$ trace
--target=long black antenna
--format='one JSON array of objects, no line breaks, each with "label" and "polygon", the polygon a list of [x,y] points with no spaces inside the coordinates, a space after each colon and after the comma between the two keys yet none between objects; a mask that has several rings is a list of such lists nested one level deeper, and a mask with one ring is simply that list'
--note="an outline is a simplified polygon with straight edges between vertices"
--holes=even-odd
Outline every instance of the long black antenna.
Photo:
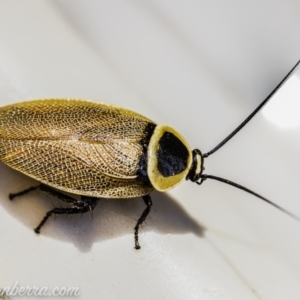
[{"label": "long black antenna", "polygon": [[293,218],[300,222],[300,218],[293,214],[276,204],[260,195],[245,187],[229,180],[215,176],[211,175],[203,174],[200,176],[201,180],[200,182],[197,182],[199,185],[203,183],[206,179],[213,179],[227,184],[242,190],[257,197],[287,214]]},{"label": "long black antenna", "polygon": [[283,83],[300,63],[300,59],[297,63],[284,78],[268,96],[241,124],[230,134],[221,142],[215,147],[210,151],[204,154],[203,153],[203,158],[210,156],[212,154],[222,147],[225,144],[235,135],[254,117],[257,113],[266,103],[276,92],[280,87]]}]

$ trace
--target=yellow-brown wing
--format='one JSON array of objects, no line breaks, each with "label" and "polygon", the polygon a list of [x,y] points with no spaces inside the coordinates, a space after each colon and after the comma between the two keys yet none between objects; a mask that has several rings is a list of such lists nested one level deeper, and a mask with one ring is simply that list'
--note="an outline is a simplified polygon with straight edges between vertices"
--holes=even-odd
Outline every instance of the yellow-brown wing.
[{"label": "yellow-brown wing", "polygon": [[143,147],[141,142],[144,138],[149,124],[155,124],[150,120],[133,112],[112,106],[79,100],[62,100],[40,100],[21,103],[0,108],[0,160],[9,166],[37,180],[55,188],[77,194],[97,197],[122,198],[141,196],[150,193],[153,189],[149,182],[142,182],[137,179],[138,164],[143,154]]}]

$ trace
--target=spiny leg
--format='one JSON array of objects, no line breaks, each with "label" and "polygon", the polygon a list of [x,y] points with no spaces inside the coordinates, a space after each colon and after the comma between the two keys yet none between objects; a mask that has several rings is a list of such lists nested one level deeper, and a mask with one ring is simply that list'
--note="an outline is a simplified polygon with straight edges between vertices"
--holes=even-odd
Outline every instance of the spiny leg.
[{"label": "spiny leg", "polygon": [[35,186],[24,190],[17,193],[10,193],[9,195],[9,199],[12,200],[16,197],[18,197],[26,194],[32,191],[34,191],[40,188],[38,187],[40,186]]},{"label": "spiny leg", "polygon": [[39,190],[56,198],[65,202],[73,204],[76,202],[82,202],[80,201],[75,199],[52,188],[43,184],[38,184],[40,185],[34,186],[24,190],[17,193],[10,193],[9,195],[9,199],[12,200],[16,197],[22,196],[33,191],[38,190]]},{"label": "spiny leg", "polygon": [[55,208],[47,212],[47,213],[40,223],[34,230],[36,233],[40,233],[41,228],[52,214],[76,214],[85,213],[89,211],[93,211],[99,201],[99,199],[91,197],[83,196],[82,195],[80,200],[75,199],[56,190],[50,187],[43,184],[32,187],[17,193],[13,193],[9,194],[9,199],[12,200],[16,197],[24,195],[32,191],[39,190],[44,192],[58,199],[68,203],[73,206],[69,208],[59,208],[55,207]]},{"label": "spiny leg", "polygon": [[151,210],[152,206],[152,201],[150,195],[146,195],[142,197],[147,207],[146,208],[143,212],[141,216],[138,220],[136,225],[134,229],[135,247],[137,250],[141,248],[139,244],[138,237],[139,228],[140,226],[146,219]]},{"label": "spiny leg", "polygon": [[74,206],[70,208],[59,208],[55,207],[55,208],[47,212],[45,216],[40,223],[34,230],[36,233],[40,233],[41,228],[46,222],[51,215],[62,214],[81,214],[85,213],[89,211],[93,211],[98,203],[100,199],[89,197],[81,196],[81,201],[79,201],[74,199],[76,203],[73,204]]}]

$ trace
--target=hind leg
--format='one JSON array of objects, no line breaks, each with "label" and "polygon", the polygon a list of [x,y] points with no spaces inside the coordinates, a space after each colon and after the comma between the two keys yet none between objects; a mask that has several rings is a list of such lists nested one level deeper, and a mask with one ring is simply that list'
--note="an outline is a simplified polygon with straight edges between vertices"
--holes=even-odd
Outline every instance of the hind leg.
[{"label": "hind leg", "polygon": [[50,187],[40,183],[40,185],[32,187],[17,193],[13,193],[9,194],[9,199],[12,200],[17,197],[24,195],[33,191],[38,190],[42,191],[60,200],[70,204],[72,206],[68,208],[60,208],[56,207],[48,212],[39,224],[34,230],[36,233],[40,233],[41,228],[45,224],[49,217],[53,215],[64,214],[72,215],[73,214],[80,214],[85,213],[89,211],[93,211],[100,199],[85,196],[81,196],[80,200],[75,199],[56,190]]}]

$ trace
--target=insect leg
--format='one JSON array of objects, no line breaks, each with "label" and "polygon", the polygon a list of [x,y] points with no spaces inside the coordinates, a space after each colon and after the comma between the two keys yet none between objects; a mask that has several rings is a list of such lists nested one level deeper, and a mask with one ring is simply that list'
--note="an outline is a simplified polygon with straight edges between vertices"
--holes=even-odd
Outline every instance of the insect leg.
[{"label": "insect leg", "polygon": [[43,184],[41,184],[36,188],[47,194],[62,201],[72,204],[74,206],[80,206],[82,201],[83,200],[76,200],[76,199],[72,197],[62,193],[50,187]]},{"label": "insect leg", "polygon": [[81,196],[80,200],[75,199],[52,188],[41,183],[40,185],[32,187],[17,193],[13,193],[9,194],[9,199],[12,200],[16,197],[24,195],[32,191],[40,190],[48,194],[72,205],[72,207],[68,208],[58,208],[56,207],[47,213],[43,219],[38,226],[34,229],[36,233],[40,233],[41,228],[52,214],[75,214],[84,213],[89,211],[93,211],[100,199],[85,196]]},{"label": "insect leg", "polygon": [[152,201],[150,195],[146,195],[142,197],[147,207],[146,208],[143,212],[141,216],[138,220],[136,225],[134,229],[135,247],[137,250],[141,248],[139,244],[138,237],[138,233],[140,225],[145,221],[147,217],[151,210],[152,205]]},{"label": "insect leg", "polygon": [[[85,213],[89,211],[93,211],[98,203],[100,199],[89,197],[81,196],[81,201],[76,200],[72,198],[70,197],[66,197],[67,201],[65,201],[71,203],[70,199],[74,200],[73,205],[72,207],[68,208],[59,208],[55,207],[55,208],[47,212],[45,216],[40,223],[34,230],[36,233],[40,233],[41,228],[46,222],[51,215],[64,214],[80,214]],[[65,195],[60,193],[59,193],[61,195]],[[52,190],[55,192],[57,191]],[[59,198],[62,200],[64,199]]]},{"label": "insect leg", "polygon": [[43,184],[41,184],[36,188],[58,199],[68,203],[72,204],[72,207],[76,207],[80,208],[89,207],[89,210],[92,211],[98,203],[100,199],[96,198],[87,196],[81,196],[80,200],[78,200],[74,198],[60,192],[50,187]]},{"label": "insect leg", "polygon": [[9,199],[12,200],[16,197],[18,197],[26,194],[32,191],[39,190],[44,192],[48,194],[65,202],[74,204],[76,202],[81,202],[77,200],[54,189],[43,184],[39,184],[41,185],[31,187],[27,189],[17,193],[10,193],[9,195]]},{"label": "insect leg", "polygon": [[34,191],[40,188],[38,187],[40,186],[35,186],[24,190],[17,193],[10,193],[9,195],[9,199],[12,200],[16,197],[18,197],[26,194],[32,191]]}]

